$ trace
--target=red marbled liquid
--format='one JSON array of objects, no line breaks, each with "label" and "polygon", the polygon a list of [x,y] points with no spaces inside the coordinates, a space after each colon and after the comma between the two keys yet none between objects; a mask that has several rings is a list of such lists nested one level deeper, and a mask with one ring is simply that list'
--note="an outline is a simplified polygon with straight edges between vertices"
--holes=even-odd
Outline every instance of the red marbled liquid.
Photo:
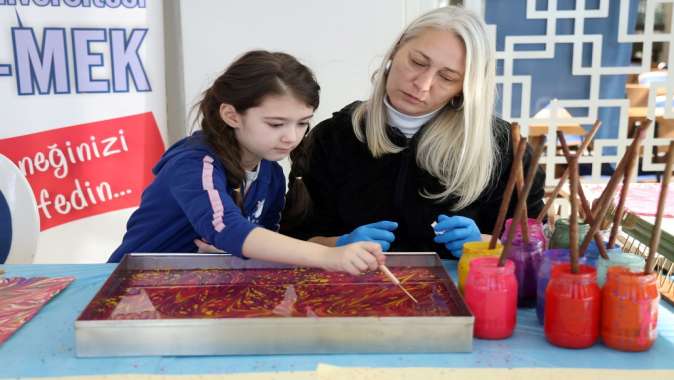
[{"label": "red marbled liquid", "polygon": [[226,270],[220,269],[136,271],[125,272],[120,278],[110,279],[84,312],[79,320],[209,318],[282,317],[355,317],[432,316],[470,315],[453,286],[448,287],[432,268],[390,268],[409,292],[420,302],[416,304],[379,272],[356,276],[307,268]]}]

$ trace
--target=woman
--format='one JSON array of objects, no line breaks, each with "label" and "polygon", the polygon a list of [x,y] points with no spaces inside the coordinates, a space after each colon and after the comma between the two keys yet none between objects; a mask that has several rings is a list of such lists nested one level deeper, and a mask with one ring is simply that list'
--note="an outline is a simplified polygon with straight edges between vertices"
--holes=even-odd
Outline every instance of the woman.
[{"label": "woman", "polygon": [[[494,116],[495,82],[495,55],[488,38],[485,23],[472,12],[458,7],[443,7],[420,16],[407,27],[389,50],[373,79],[373,89],[368,101],[352,103],[315,127],[310,134],[311,145],[307,165],[294,165],[290,180],[292,185],[299,181],[303,182],[313,203],[311,211],[301,224],[281,223],[284,233],[329,245],[338,245],[367,240],[378,242],[384,250],[405,251],[437,251],[445,258],[449,252],[460,257],[464,242],[479,240],[482,233],[492,232],[513,157],[510,138],[510,124]],[[536,215],[543,205],[544,175],[539,169],[527,202],[530,215]],[[528,150],[525,159],[525,171],[531,154]]]}]

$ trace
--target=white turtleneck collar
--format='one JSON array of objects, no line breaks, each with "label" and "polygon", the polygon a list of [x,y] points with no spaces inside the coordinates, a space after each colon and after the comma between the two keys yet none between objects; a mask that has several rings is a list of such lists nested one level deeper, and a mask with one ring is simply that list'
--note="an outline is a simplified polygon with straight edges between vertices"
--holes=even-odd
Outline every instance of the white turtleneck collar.
[{"label": "white turtleneck collar", "polygon": [[397,110],[391,105],[386,97],[384,97],[384,102],[386,109],[387,117],[387,121],[389,125],[397,129],[408,138],[412,137],[417,133],[419,129],[436,115],[442,107],[427,114],[418,116],[411,116],[403,113]]}]

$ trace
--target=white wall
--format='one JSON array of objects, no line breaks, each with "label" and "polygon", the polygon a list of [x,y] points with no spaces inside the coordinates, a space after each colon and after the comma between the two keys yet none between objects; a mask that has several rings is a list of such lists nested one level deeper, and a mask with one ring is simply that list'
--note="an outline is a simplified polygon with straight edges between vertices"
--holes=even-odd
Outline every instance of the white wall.
[{"label": "white wall", "polygon": [[[169,60],[180,60],[180,63],[167,61],[167,70],[174,70],[166,75],[169,81],[183,81],[181,94],[179,84],[173,82],[174,91],[169,89],[170,136],[175,139],[185,134],[185,114],[198,96],[233,59],[247,50],[255,49],[280,50],[292,54],[313,69],[321,86],[321,104],[316,113],[314,124],[326,118],[353,100],[367,98],[370,88],[370,77],[385,52],[407,21],[443,2],[432,0],[262,0],[258,1],[176,0],[167,8],[176,7],[169,16],[178,22],[169,33],[177,33],[175,43],[180,45],[182,55],[177,50]],[[167,43],[171,43],[173,37],[167,37]],[[167,51],[176,48],[167,46]]]}]

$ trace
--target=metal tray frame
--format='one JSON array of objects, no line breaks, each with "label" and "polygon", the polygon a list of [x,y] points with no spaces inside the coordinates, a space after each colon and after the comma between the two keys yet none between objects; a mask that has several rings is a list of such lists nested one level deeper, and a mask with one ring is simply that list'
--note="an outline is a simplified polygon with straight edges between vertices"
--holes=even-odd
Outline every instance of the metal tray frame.
[{"label": "metal tray frame", "polygon": [[[76,353],[79,357],[161,355],[216,355],[366,353],[471,352],[474,318],[466,306],[467,316],[429,317],[326,317],[189,319],[121,320],[82,320],[80,316],[75,322]],[[98,292],[115,285],[118,275],[128,270],[158,269],[197,269],[210,268],[237,269],[254,268],[258,269],[287,268],[291,266],[252,260],[243,260],[227,254],[137,254],[127,254]],[[402,253],[387,253],[387,266],[407,266],[437,267],[452,294],[459,294],[437,254],[424,252]]]}]

